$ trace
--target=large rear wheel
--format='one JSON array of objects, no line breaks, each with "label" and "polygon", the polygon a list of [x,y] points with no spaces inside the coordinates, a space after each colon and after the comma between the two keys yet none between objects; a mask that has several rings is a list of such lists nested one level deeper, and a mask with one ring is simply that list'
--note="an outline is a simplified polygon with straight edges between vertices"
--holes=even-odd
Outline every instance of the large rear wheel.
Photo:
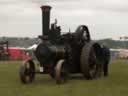
[{"label": "large rear wheel", "polygon": [[99,44],[95,42],[91,42],[93,41],[86,43],[82,50],[81,57],[81,66],[80,64],[81,70],[82,72],[87,79],[93,79],[97,78],[101,76],[102,68],[102,63],[101,59],[102,55],[101,52],[101,48]]}]

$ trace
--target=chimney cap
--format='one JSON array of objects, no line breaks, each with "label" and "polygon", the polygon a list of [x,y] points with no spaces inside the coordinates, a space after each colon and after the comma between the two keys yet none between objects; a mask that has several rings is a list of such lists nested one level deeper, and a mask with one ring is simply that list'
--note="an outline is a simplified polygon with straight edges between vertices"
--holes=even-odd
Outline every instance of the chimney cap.
[{"label": "chimney cap", "polygon": [[52,7],[48,5],[42,5],[40,8],[45,11],[50,10]]}]

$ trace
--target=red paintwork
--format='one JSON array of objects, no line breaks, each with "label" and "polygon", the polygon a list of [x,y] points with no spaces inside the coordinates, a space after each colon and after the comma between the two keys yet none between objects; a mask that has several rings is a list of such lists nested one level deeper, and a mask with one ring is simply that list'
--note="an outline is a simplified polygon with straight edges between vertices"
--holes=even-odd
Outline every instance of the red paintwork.
[{"label": "red paintwork", "polygon": [[9,60],[24,60],[30,58],[31,56],[25,54],[25,52],[22,48],[10,47],[8,48],[9,52],[10,56],[9,55]]}]

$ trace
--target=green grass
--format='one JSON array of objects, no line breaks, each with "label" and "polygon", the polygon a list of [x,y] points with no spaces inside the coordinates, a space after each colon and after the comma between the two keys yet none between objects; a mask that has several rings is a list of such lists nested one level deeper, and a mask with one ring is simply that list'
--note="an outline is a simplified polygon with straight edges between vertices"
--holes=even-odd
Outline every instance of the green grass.
[{"label": "green grass", "polygon": [[21,62],[19,61],[12,62],[14,61],[8,62],[0,62],[0,96],[128,96],[128,61],[124,60],[116,60],[118,61],[113,61],[110,65],[110,72],[109,77],[103,77],[97,80],[90,80],[76,79],[68,80],[68,82],[62,85],[56,85],[55,80],[52,79],[48,76],[50,75],[37,75],[35,81],[31,84],[29,84],[25,85],[20,82],[19,75],[19,67]]}]

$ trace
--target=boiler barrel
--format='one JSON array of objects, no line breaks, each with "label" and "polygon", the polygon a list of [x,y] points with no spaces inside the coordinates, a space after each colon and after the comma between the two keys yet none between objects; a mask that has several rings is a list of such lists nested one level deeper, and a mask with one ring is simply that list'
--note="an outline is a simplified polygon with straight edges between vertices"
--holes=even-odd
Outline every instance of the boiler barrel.
[{"label": "boiler barrel", "polygon": [[65,54],[65,50],[64,46],[60,46],[50,45],[46,45],[42,43],[43,44],[38,45],[38,47],[36,49],[35,54],[37,58],[41,64],[48,64],[52,61],[60,59],[64,59]]}]

